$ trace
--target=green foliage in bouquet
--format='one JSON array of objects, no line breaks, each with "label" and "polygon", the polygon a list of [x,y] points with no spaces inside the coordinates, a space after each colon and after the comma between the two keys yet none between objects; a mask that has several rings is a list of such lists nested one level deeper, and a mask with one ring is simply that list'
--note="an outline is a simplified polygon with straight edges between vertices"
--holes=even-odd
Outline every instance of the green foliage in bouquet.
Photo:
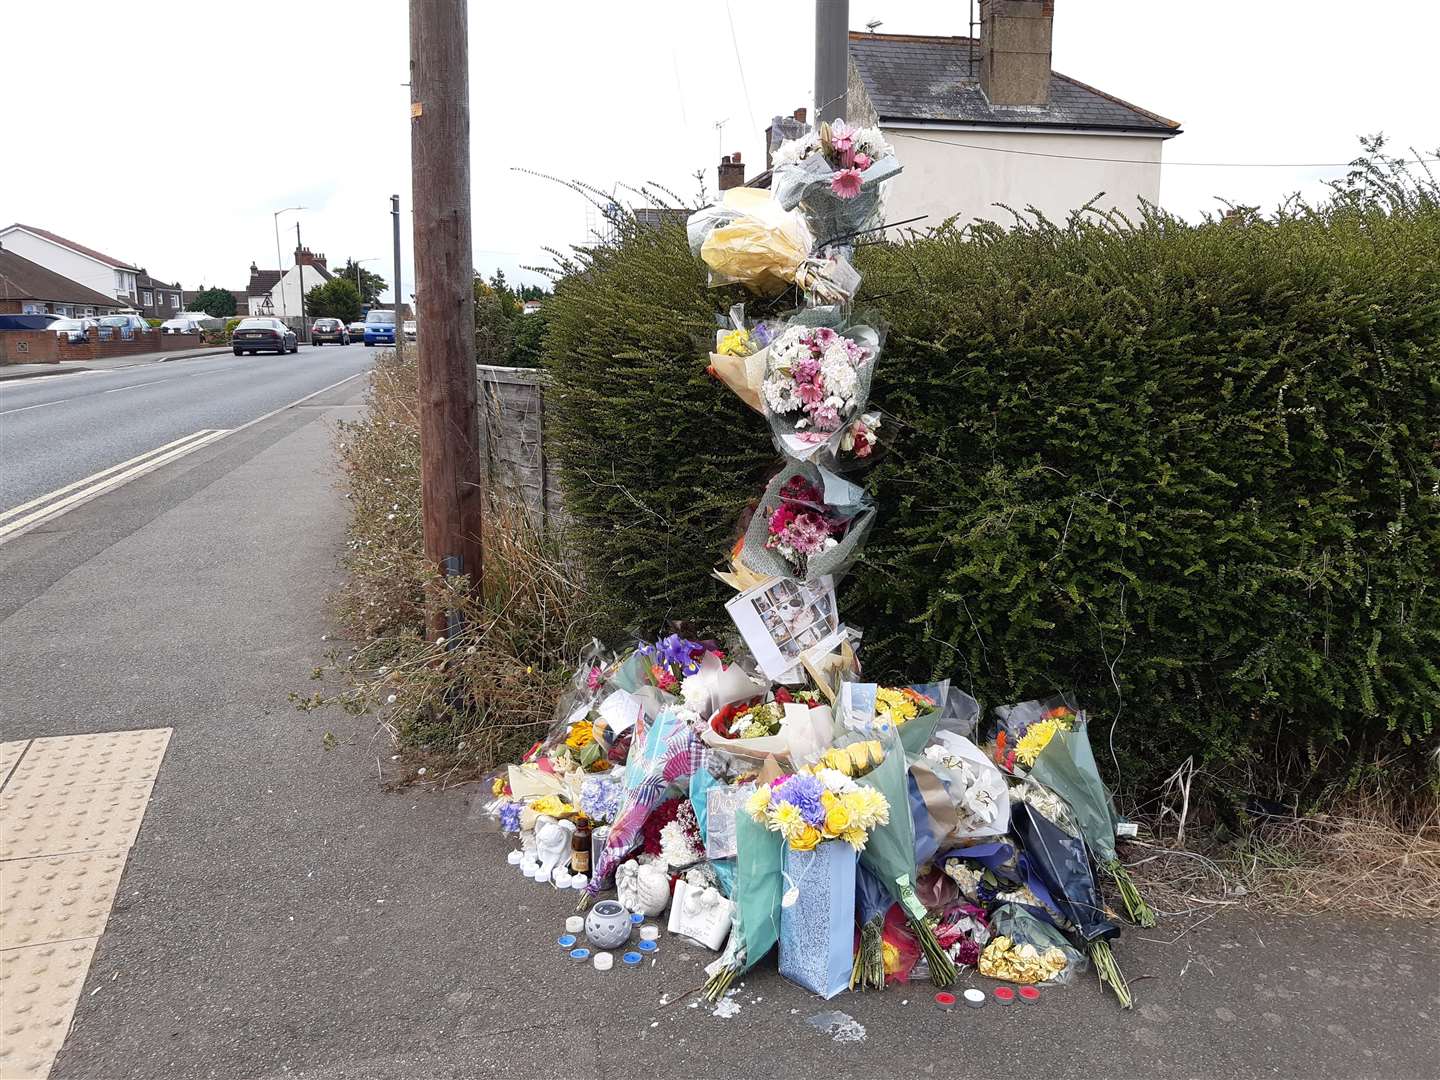
[{"label": "green foliage in bouquet", "polygon": [[716,312],[740,298],[737,290],[707,290],[702,264],[691,255],[680,223],[655,229],[624,222],[618,244],[583,251],[546,306],[545,365],[555,378],[546,395],[547,449],[559,463],[571,537],[590,571],[586,576],[610,622],[605,632],[651,630],[671,619],[686,619],[717,629],[729,624],[722,605],[733,593],[710,574],[739,534],[739,518],[748,501],[759,496],[767,469],[774,469],[776,456],[766,423],[706,372],[706,353],[713,346]]}]

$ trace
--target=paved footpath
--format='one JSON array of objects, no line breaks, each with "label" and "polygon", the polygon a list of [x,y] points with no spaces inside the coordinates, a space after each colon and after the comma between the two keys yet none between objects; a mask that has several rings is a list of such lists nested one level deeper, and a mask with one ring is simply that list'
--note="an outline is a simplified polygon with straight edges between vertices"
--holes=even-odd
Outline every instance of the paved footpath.
[{"label": "paved footpath", "polygon": [[[725,1019],[683,996],[699,980],[700,949],[665,939],[653,969],[603,974],[570,965],[552,944],[574,897],[529,883],[503,862],[504,840],[477,828],[478,787],[385,794],[376,783],[377,762],[390,752],[363,719],[293,710],[286,695],[313,689],[308,675],[329,649],[321,599],[336,583],[345,512],[329,456],[330,421],[355,414],[356,382],[166,465],[0,547],[0,646],[7,686],[0,698],[0,739],[32,752],[53,736],[146,730],[156,774],[102,772],[91,787],[130,784],[150,792],[132,833],[110,836],[106,866],[125,864],[107,917],[87,918],[54,945],[87,940],[83,983],[36,982],[35,995],[73,998],[73,1020],[50,1075],[81,1078],[280,1077],[920,1077],[1433,1077],[1440,1074],[1440,943],[1434,926],[1327,918],[1271,923],[1224,911],[1183,934],[1184,922],[1130,936],[1117,952],[1133,982],[1138,1008],[1122,1014],[1092,980],[1044,994],[1039,1005],[940,1012],[923,986],[823,1002],[781,980],[769,963],[747,978]],[[823,1030],[811,1018],[839,1009],[856,1022]],[[14,857],[0,863],[6,896],[16,892]],[[35,945],[4,938],[0,958]],[[45,791],[44,773],[34,772],[25,792]]]}]

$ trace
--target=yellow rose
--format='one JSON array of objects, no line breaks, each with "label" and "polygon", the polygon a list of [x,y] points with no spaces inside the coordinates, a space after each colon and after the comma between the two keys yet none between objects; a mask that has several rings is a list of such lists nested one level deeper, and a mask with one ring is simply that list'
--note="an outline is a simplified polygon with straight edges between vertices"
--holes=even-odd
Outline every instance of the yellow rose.
[{"label": "yellow rose", "polygon": [[581,750],[587,745],[594,741],[592,725],[588,720],[580,720],[573,725],[565,740],[565,745],[573,750]]},{"label": "yellow rose", "polygon": [[790,839],[790,846],[796,851],[813,851],[822,838],[820,832],[812,826],[806,825],[801,829],[797,830]]},{"label": "yellow rose", "polygon": [[849,814],[845,807],[837,802],[826,810],[824,826],[827,833],[833,836],[839,836],[849,828],[851,819]]}]

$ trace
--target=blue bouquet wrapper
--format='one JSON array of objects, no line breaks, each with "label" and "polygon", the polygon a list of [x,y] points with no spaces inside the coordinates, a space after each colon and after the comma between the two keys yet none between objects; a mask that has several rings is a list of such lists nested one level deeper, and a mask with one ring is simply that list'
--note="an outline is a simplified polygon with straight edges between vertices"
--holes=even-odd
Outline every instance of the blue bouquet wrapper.
[{"label": "blue bouquet wrapper", "polygon": [[798,900],[788,908],[782,905],[779,947],[779,971],[785,977],[827,1000],[848,988],[853,964],[857,854],[847,842],[836,840],[821,843],[812,851],[797,851],[787,847],[784,854],[785,891],[798,890]]}]

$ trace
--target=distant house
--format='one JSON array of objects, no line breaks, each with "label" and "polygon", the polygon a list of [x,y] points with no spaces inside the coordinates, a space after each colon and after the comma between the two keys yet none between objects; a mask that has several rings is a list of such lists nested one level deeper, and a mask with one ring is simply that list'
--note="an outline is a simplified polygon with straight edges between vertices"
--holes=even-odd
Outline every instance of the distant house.
[{"label": "distant house", "polygon": [[296,262],[287,270],[261,270],[253,261],[250,268],[250,280],[246,290],[246,303],[236,310],[242,314],[300,318],[303,312],[302,294],[317,286],[332,280],[333,276],[327,269],[325,256],[312,253],[309,248],[297,247],[294,254]]},{"label": "distant house", "polygon": [[142,268],[137,275],[137,297],[134,306],[146,318],[168,319],[177,316],[183,309],[183,291],[178,283],[168,284],[152,277]]},{"label": "distant house", "polygon": [[1008,223],[1013,218],[998,203],[1021,211],[1032,205],[1058,221],[1103,192],[1097,205],[1133,214],[1143,202],[1159,203],[1163,145],[1182,131],[1178,123],[1050,69],[1054,0],[982,0],[979,38],[851,32],[849,36],[848,121],[879,126],[901,160],[905,171],[886,185],[886,220],[895,221],[926,215],[914,228],[934,227],[954,215],[963,223],[979,217]]},{"label": "distant house", "polygon": [[17,223],[0,230],[0,245],[94,292],[125,301],[124,307],[134,306],[138,300],[137,276],[140,272],[139,268],[41,228]]},{"label": "distant house", "polygon": [[10,250],[0,241],[0,314],[53,314],[65,316],[97,316],[110,314],[129,306],[128,302],[96,291],[63,276]]},{"label": "distant house", "polygon": [[522,305],[522,314],[537,314],[542,308],[542,302],[538,300],[525,300]]}]

